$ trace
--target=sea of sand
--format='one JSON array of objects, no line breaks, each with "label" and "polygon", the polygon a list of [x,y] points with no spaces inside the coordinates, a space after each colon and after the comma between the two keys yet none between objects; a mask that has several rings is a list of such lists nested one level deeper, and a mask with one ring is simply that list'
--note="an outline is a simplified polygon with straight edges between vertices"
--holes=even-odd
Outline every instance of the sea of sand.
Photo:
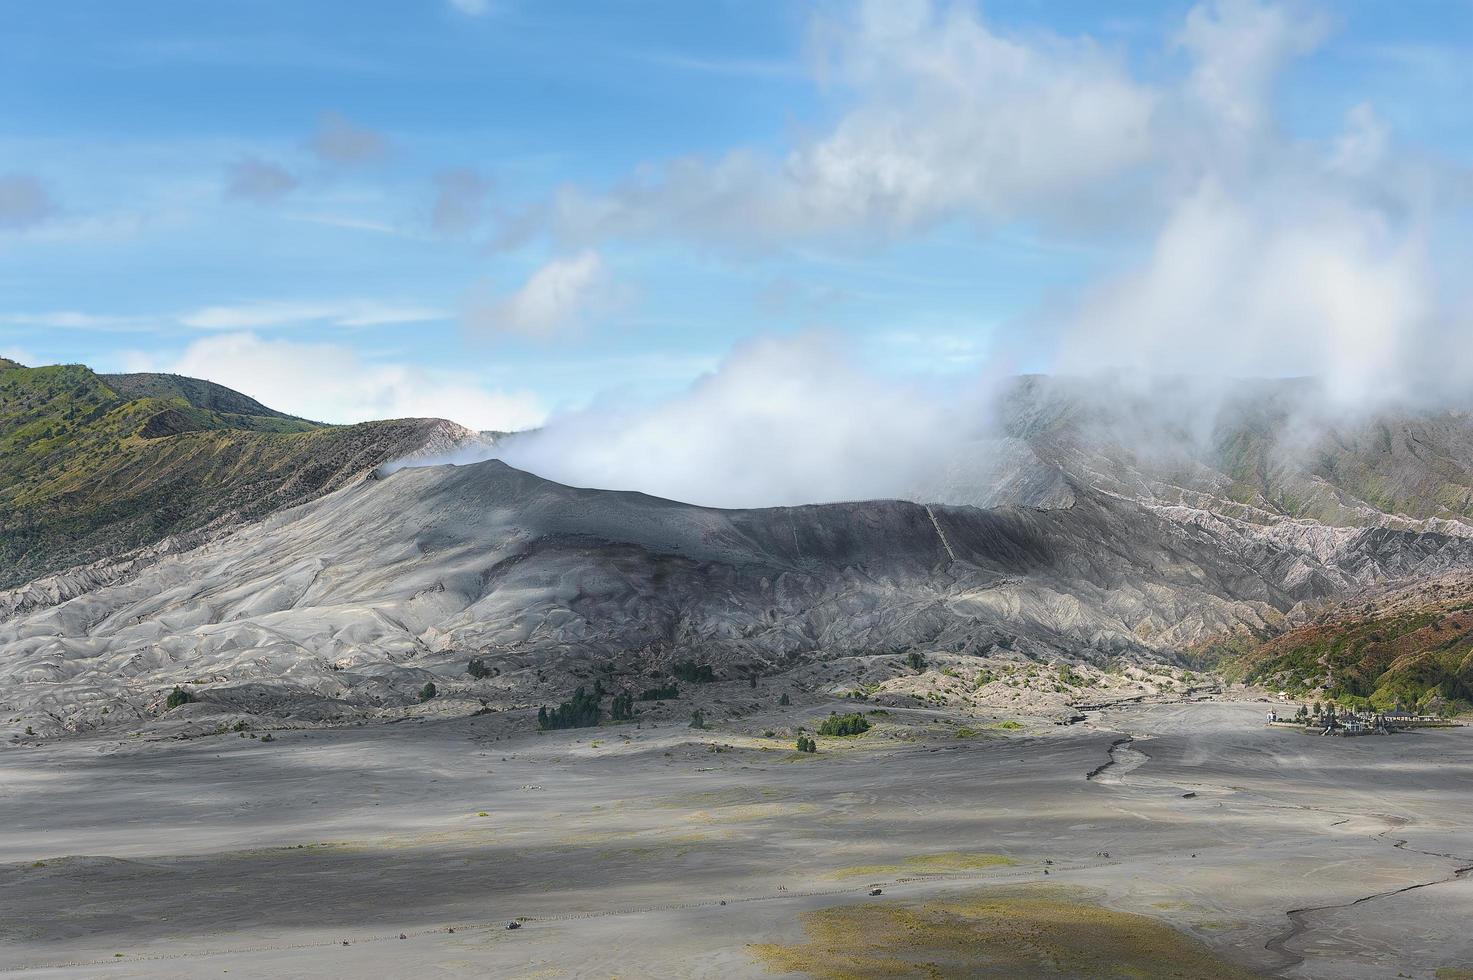
[{"label": "sea of sand", "polygon": [[[820,739],[818,754],[796,754],[787,740],[673,725],[625,725],[542,734],[511,730],[496,715],[278,734],[271,742],[230,734],[180,740],[78,738],[0,750],[0,974],[41,977],[493,977],[1094,976],[1473,977],[1473,862],[1473,727],[1341,740],[1264,727],[1264,704],[1211,702],[1133,706],[1091,714],[1084,724],[957,732],[923,710],[891,709],[863,737]],[[816,719],[838,704],[791,708],[783,723]]]}]

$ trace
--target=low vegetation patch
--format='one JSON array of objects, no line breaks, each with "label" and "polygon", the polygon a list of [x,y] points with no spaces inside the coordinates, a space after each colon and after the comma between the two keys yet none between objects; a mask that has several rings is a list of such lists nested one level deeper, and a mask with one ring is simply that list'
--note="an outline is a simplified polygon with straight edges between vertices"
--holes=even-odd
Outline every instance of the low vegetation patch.
[{"label": "low vegetation patch", "polygon": [[937,978],[1098,977],[1143,980],[1190,977],[1205,980],[1246,980],[1254,975],[1223,960],[1191,938],[1154,919],[1099,907],[1066,890],[1041,888],[983,892],[963,899],[931,901],[914,905],[880,903],[840,906],[802,914],[806,942],[789,945],[759,944],[748,949],[770,972],[799,973],[827,980],[900,977]]},{"label": "low vegetation patch", "polygon": [[1013,866],[1017,864],[1015,860],[1004,855],[989,853],[972,853],[955,851],[908,857],[897,863],[853,866],[839,869],[830,873],[831,877],[844,878],[910,874],[940,874],[953,872],[982,870],[995,867]]},{"label": "low vegetation patch", "polygon": [[862,734],[870,729],[871,725],[862,713],[855,712],[842,715],[832,714],[821,723],[817,733],[824,736],[850,736]]}]

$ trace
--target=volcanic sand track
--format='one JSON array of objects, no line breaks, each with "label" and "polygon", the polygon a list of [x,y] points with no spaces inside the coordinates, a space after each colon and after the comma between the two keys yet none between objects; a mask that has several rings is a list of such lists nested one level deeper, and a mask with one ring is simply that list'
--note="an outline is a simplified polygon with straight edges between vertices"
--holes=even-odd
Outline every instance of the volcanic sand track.
[{"label": "volcanic sand track", "polygon": [[[857,902],[918,903],[1033,882],[1067,886],[1077,900],[1166,922],[1243,969],[1294,977],[1428,976],[1435,968],[1473,966],[1473,887],[1456,875],[1473,799],[1473,741],[1466,730],[1357,739],[1314,739],[1261,727],[1259,706],[1204,704],[1107,710],[1090,726],[1019,736],[912,744],[866,737],[803,759],[785,751],[709,750],[721,733],[622,728],[484,741],[475,720],[288,734],[269,745],[231,737],[142,746],[79,740],[0,755],[0,967],[15,975],[85,977],[308,976],[771,976],[749,945],[804,943],[801,913]],[[907,874],[907,867],[969,867],[975,870]],[[517,915],[529,919],[517,932],[502,926]],[[874,877],[843,877],[853,868],[874,869]]]}]

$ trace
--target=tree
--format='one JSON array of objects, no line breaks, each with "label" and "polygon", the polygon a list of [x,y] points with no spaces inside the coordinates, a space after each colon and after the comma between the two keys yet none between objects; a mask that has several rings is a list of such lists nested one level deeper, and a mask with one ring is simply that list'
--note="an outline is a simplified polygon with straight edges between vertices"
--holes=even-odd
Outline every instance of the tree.
[{"label": "tree", "polygon": [[925,658],[921,653],[914,651],[907,654],[906,661],[910,667],[919,672],[924,671],[927,665]]},{"label": "tree", "polygon": [[703,712],[699,709],[692,711],[690,722],[690,727],[694,729],[705,729],[706,725]]},{"label": "tree", "polygon": [[420,689],[420,697],[422,702],[430,700],[436,697],[438,693],[436,685],[432,682],[428,682]]},{"label": "tree", "polygon": [[753,689],[757,688],[757,679],[756,675],[750,675],[749,678],[749,687]]},{"label": "tree", "polygon": [[791,706],[791,698],[786,692],[781,695],[779,702],[779,706]]},{"label": "tree", "polygon": [[671,684],[659,687],[646,689],[639,694],[638,701],[659,701],[679,698],[679,689],[677,684]]},{"label": "tree", "polygon": [[165,702],[165,710],[169,711],[182,705],[194,702],[195,698],[193,694],[180,686],[176,686],[168,695]]},{"label": "tree", "polygon": [[816,741],[804,735],[799,735],[796,743],[797,751],[801,753],[812,753],[816,752]]},{"label": "tree", "polygon": [[468,662],[466,673],[474,679],[481,679],[491,675],[491,670],[486,665],[482,658],[477,657],[472,659]]},{"label": "tree", "polygon": [[610,713],[611,720],[631,720],[634,715],[633,706],[634,698],[628,691],[623,691],[612,698]]}]

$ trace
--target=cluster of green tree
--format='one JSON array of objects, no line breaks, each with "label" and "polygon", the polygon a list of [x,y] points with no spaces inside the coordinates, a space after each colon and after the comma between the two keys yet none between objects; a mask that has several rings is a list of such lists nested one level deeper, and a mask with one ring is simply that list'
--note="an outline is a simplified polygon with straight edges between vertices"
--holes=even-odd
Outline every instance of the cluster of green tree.
[{"label": "cluster of green tree", "polygon": [[587,693],[581,685],[574,692],[571,700],[563,702],[555,709],[549,711],[546,706],[540,707],[538,714],[538,730],[551,730],[598,726],[601,715],[600,701],[602,694],[601,685],[596,685],[595,693]]},{"label": "cluster of green tree", "polygon": [[679,698],[679,688],[677,684],[671,683],[664,686],[646,689],[639,694],[638,700],[645,701],[673,700]]},{"label": "cluster of green tree", "polygon": [[192,693],[182,687],[176,686],[168,695],[165,702],[165,711],[172,710],[184,704],[193,703],[196,699]]},{"label": "cluster of green tree", "polygon": [[869,730],[871,725],[862,714],[855,712],[842,715],[833,713],[820,724],[819,735],[830,736],[848,736],[861,734]]},{"label": "cluster of green tree", "polygon": [[906,656],[906,664],[918,672],[923,672],[927,666],[926,660],[922,654],[915,651],[911,651]]},{"label": "cluster of green tree", "polygon": [[466,671],[468,675],[474,679],[481,679],[493,675],[493,669],[487,666],[482,658],[477,657],[472,659],[468,662]]},{"label": "cluster of green tree", "polygon": [[816,753],[817,749],[815,740],[804,735],[799,735],[797,739],[796,748],[799,753]]},{"label": "cluster of green tree", "polygon": [[692,660],[686,660],[675,663],[671,668],[671,672],[676,678],[691,683],[708,683],[716,680],[712,666],[708,664],[699,664]]}]

